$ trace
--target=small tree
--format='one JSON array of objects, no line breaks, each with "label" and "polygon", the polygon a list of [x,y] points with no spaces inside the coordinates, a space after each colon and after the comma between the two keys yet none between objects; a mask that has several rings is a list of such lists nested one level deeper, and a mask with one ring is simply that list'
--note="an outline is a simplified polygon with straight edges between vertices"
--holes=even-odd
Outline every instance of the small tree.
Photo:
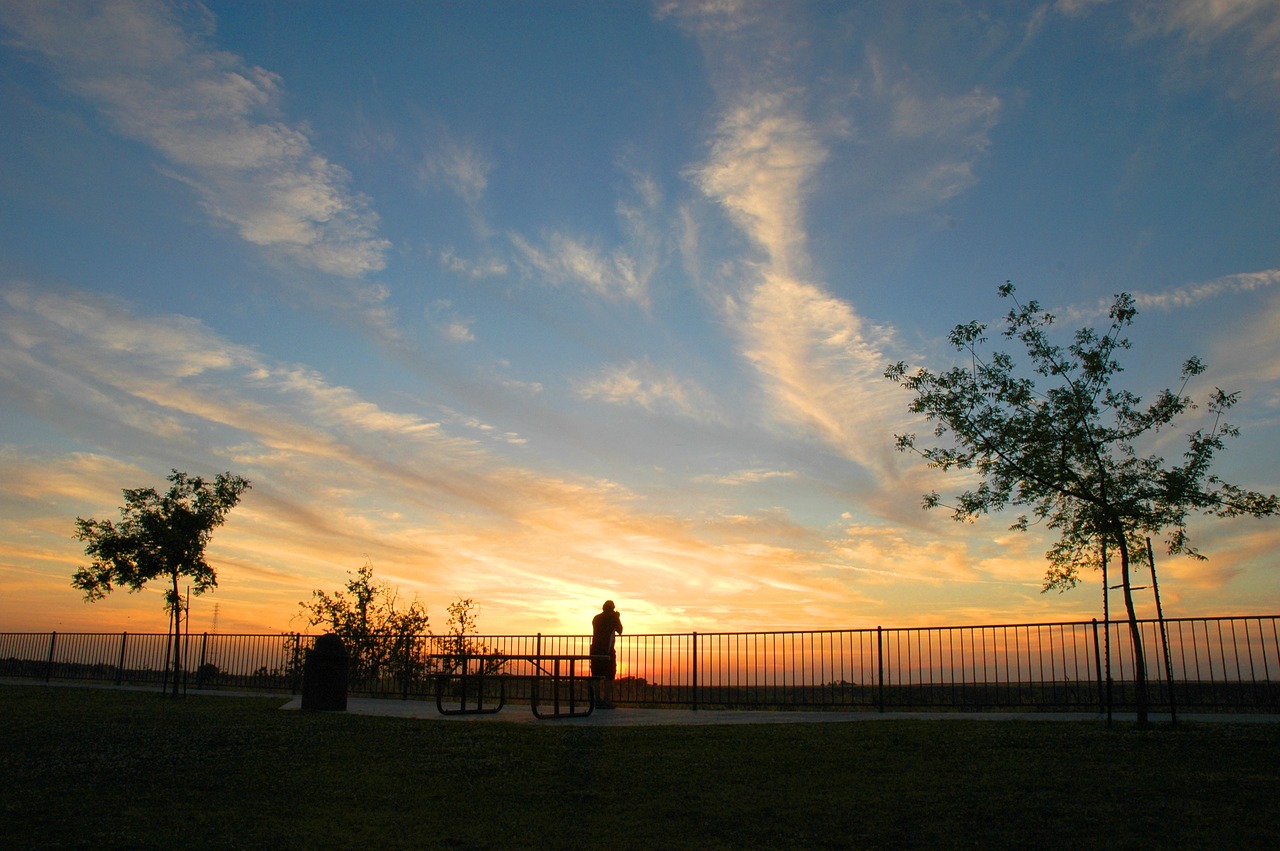
[{"label": "small tree", "polygon": [[178,694],[178,683],[182,601],[178,581],[184,576],[191,580],[197,595],[217,586],[216,570],[205,561],[205,550],[214,529],[221,525],[251,483],[229,473],[218,474],[212,482],[175,470],[166,478],[172,485],[163,497],[153,488],[125,489],[120,523],[80,518],[76,520],[76,538],[86,542],[85,553],[94,560],[91,566],[78,568],[72,580],[73,586],[83,591],[87,603],[105,598],[116,586],[127,586],[131,592],[141,591],[148,581],[166,577],[172,585],[165,591],[165,603],[174,626],[174,694]]},{"label": "small tree", "polygon": [[[1131,583],[1131,565],[1146,561],[1143,538],[1168,531],[1167,552],[1203,558],[1189,543],[1186,519],[1194,512],[1225,517],[1275,515],[1279,507],[1276,496],[1248,491],[1223,481],[1209,471],[1215,455],[1238,430],[1222,419],[1239,397],[1215,388],[1207,403],[1213,426],[1191,431],[1181,464],[1168,464],[1161,456],[1140,454],[1140,443],[1197,406],[1185,392],[1190,379],[1204,372],[1205,366],[1194,356],[1184,363],[1179,391],[1163,390],[1145,407],[1137,394],[1111,386],[1121,367],[1117,355],[1131,346],[1123,334],[1137,313],[1131,294],[1118,294],[1109,312],[1110,326],[1101,334],[1090,328],[1080,329],[1067,347],[1050,342],[1048,330],[1055,320],[1034,301],[1021,305],[1008,282],[998,292],[1015,303],[1005,318],[1004,337],[1024,345],[1029,367],[1021,371],[1011,355],[1001,352],[984,355],[986,325],[976,322],[955,326],[948,339],[968,363],[937,374],[922,368],[910,374],[902,361],[889,367],[884,375],[917,395],[908,408],[935,424],[934,436],[949,442],[921,449],[914,434],[896,436],[898,450],[917,453],[936,469],[976,470],[981,483],[957,496],[951,510],[957,522],[1013,506],[1029,506],[1036,520],[1059,532],[1059,539],[1049,551],[1044,590],[1065,590],[1078,584],[1080,567],[1100,567],[1108,549],[1119,553],[1123,592],[1133,646],[1139,723],[1147,720],[1146,670]],[[942,501],[936,491],[924,496],[924,509],[938,507]],[[1011,527],[1026,531],[1031,521],[1022,514]]]},{"label": "small tree", "polygon": [[[443,641],[445,652],[452,657],[445,662],[449,671],[459,670],[463,662],[462,657],[469,655],[492,654],[492,649],[474,639],[478,629],[478,604],[471,598],[458,597],[448,608],[449,618],[446,625],[447,634]],[[495,673],[502,667],[503,659],[488,659],[481,665],[481,672],[485,674]]]},{"label": "small tree", "polygon": [[412,677],[414,665],[412,644],[416,636],[429,634],[428,610],[416,598],[402,609],[398,590],[385,581],[375,580],[371,564],[367,562],[353,574],[349,570],[345,589],[329,594],[319,590],[313,591],[311,601],[299,604],[310,626],[325,625],[343,640],[351,654],[351,678],[355,681],[370,679],[375,685],[385,669],[399,670],[401,677]]}]

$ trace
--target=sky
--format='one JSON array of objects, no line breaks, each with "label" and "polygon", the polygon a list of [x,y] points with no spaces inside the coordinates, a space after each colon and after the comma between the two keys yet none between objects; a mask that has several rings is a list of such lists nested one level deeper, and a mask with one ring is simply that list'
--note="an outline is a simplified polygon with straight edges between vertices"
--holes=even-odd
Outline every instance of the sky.
[{"label": "sky", "polygon": [[[1041,593],[1049,531],[1011,532],[1005,515],[962,524],[920,506],[923,492],[957,493],[968,484],[894,450],[894,434],[929,431],[907,411],[911,395],[882,376],[892,362],[943,370],[956,362],[945,335],[962,321],[1000,322],[1004,280],[1057,316],[1061,334],[1102,323],[1115,293],[1133,292],[1139,309],[1122,384],[1145,398],[1178,383],[1182,361],[1198,354],[1209,367],[1187,390],[1202,401],[1217,387],[1242,394],[1230,420],[1241,429],[1214,469],[1229,482],[1271,494],[1280,486],[1280,4],[1266,0],[813,3],[736,0],[629,2],[194,2],[14,0],[0,14],[0,631],[166,631],[159,587],[85,604],[69,579],[85,558],[74,518],[116,518],[123,488],[164,487],[169,470],[244,475],[253,485],[208,547],[220,586],[191,604],[192,631],[305,631],[298,604],[366,563],[443,629],[451,600],[476,600],[481,633],[582,633],[605,598],[616,600],[628,632],[702,632],[1063,621],[1101,617],[1103,591],[1095,573],[1073,592]],[[1190,525],[1205,561],[1157,556],[1165,615],[1187,617],[1280,612],[1280,522],[1205,518]],[[1176,460],[1202,409],[1146,448]],[[1140,615],[1156,614],[1148,591],[1137,593]]]}]

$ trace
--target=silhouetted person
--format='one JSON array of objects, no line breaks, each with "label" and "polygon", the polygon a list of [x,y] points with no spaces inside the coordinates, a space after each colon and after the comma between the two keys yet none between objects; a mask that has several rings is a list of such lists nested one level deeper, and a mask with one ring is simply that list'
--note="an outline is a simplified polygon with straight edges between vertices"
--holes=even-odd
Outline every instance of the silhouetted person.
[{"label": "silhouetted person", "polygon": [[597,684],[597,704],[598,708],[613,709],[613,682],[616,672],[615,636],[624,632],[619,613],[613,601],[609,600],[603,604],[602,611],[592,619],[593,636],[590,651],[591,657],[591,673]]}]

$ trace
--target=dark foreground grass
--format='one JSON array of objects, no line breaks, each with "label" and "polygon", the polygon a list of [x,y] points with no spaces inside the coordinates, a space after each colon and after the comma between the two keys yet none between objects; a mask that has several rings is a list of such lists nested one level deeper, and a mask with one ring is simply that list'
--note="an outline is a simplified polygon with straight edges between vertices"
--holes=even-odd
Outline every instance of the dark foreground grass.
[{"label": "dark foreground grass", "polygon": [[175,700],[148,693],[0,685],[0,842],[7,848],[75,847],[342,848],[1027,848],[1271,848],[1280,827],[1280,724],[1184,725],[1143,730],[1084,722],[867,721],[842,724],[640,728],[590,728],[548,724],[457,723],[279,711],[281,698],[191,697]]}]

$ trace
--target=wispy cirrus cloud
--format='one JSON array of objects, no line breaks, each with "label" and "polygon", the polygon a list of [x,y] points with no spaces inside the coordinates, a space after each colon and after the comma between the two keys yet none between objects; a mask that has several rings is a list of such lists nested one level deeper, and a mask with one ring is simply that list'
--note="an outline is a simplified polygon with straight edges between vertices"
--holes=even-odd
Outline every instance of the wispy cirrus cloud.
[{"label": "wispy cirrus cloud", "polygon": [[615,300],[628,300],[643,303],[647,300],[647,281],[640,276],[634,258],[622,248],[604,249],[594,239],[552,232],[545,239],[543,245],[536,245],[518,234],[511,234],[511,241],[519,259],[527,270],[554,286],[577,286],[595,295]]},{"label": "wispy cirrus cloud", "polygon": [[622,168],[630,180],[630,191],[622,196],[614,207],[623,240],[613,247],[604,246],[598,238],[571,234],[552,229],[537,242],[514,232],[509,237],[518,264],[529,274],[557,287],[577,287],[597,296],[616,301],[631,301],[643,307],[649,306],[651,280],[663,261],[667,227],[663,223],[663,199],[656,182],[623,163]]},{"label": "wispy cirrus cloud", "polygon": [[[850,142],[850,122],[838,115],[808,117],[817,96],[797,87],[786,69],[803,60],[794,53],[795,22],[752,3],[748,7],[692,5],[681,20],[694,20],[712,68],[717,70],[723,106],[704,161],[689,170],[693,183],[751,241],[757,256],[744,259],[745,274],[728,279],[720,302],[740,344],[740,353],[760,375],[768,421],[801,434],[815,436],[858,463],[884,472],[897,466],[878,447],[891,445],[890,424],[900,420],[901,400],[881,377],[892,330],[868,323],[851,304],[809,277],[810,260],[805,215],[839,146]],[[881,75],[861,87],[883,102],[877,138],[865,143],[883,148],[910,143],[928,147],[951,141],[971,152],[981,148],[983,129],[997,105],[979,94],[949,101]],[[911,194],[941,200],[968,186],[972,176],[953,158],[936,156]],[[743,59],[748,49],[771,57],[772,77]],[[709,28],[708,20],[736,19],[740,26]]]},{"label": "wispy cirrus cloud", "polygon": [[[1122,6],[1139,37],[1166,39],[1167,48],[1161,54],[1173,76],[1229,92],[1233,97],[1259,104],[1272,111],[1280,104],[1277,85],[1280,81],[1280,6],[1270,0],[1144,0]],[[1101,10],[1110,4],[1105,0],[1060,0],[1054,8],[1071,15],[1088,14]]]},{"label": "wispy cirrus cloud", "polygon": [[579,396],[615,405],[636,406],[653,412],[666,412],[697,420],[715,419],[717,407],[710,395],[696,383],[644,361],[634,361],[607,367],[594,377],[576,382],[574,388]]},{"label": "wispy cirrus cloud", "polygon": [[1192,284],[1161,292],[1139,292],[1134,295],[1138,306],[1170,309],[1188,307],[1204,300],[1234,293],[1257,291],[1277,286],[1280,282],[1280,268],[1255,272],[1241,273],[1224,276],[1205,282]]},{"label": "wispy cirrus cloud", "polygon": [[29,286],[12,286],[3,291],[4,314],[0,318],[0,377],[6,380],[5,397],[17,405],[72,404],[91,413],[90,423],[129,425],[128,417],[146,418],[137,426],[188,450],[197,437],[216,447],[242,442],[246,433],[266,445],[332,455],[339,434],[369,437],[394,434],[406,439],[441,438],[437,424],[417,416],[393,413],[361,398],[352,389],[330,384],[319,374],[300,365],[267,361],[253,349],[229,343],[197,320],[182,316],[142,317],[117,300],[76,293],[40,292]]},{"label": "wispy cirrus cloud", "polygon": [[1247,310],[1240,318],[1221,329],[1208,352],[1214,383],[1228,390],[1248,388],[1247,396],[1261,403],[1257,417],[1264,415],[1274,420],[1280,410],[1280,335],[1277,331],[1280,326],[1280,295],[1273,294],[1261,302],[1260,309]]},{"label": "wispy cirrus cloud", "polygon": [[483,198],[488,187],[489,176],[494,166],[492,159],[474,145],[465,144],[450,136],[444,135],[429,152],[424,154],[418,168],[418,176],[427,183],[444,185],[470,206],[477,205]]},{"label": "wispy cirrus cloud", "polygon": [[[23,503],[0,519],[0,536],[24,542],[23,566],[0,557],[0,575],[8,585],[23,570],[43,598],[72,593],[66,582],[77,558],[66,518],[111,512],[121,488],[159,481],[173,462],[193,472],[230,469],[253,480],[254,488],[216,539],[210,557],[224,568],[217,598],[224,607],[224,628],[236,622],[251,630],[280,629],[312,588],[333,588],[368,556],[383,576],[402,579],[406,592],[429,590],[437,605],[451,594],[474,596],[502,609],[509,624],[554,631],[581,628],[556,613],[591,611],[612,576],[627,576],[636,624],[681,622],[686,601],[716,595],[722,622],[744,628],[788,620],[819,595],[837,606],[849,595],[823,587],[819,567],[831,557],[821,535],[765,514],[723,518],[705,507],[705,522],[693,523],[684,511],[645,512],[643,497],[610,480],[551,473],[509,459],[502,452],[519,452],[523,440],[458,413],[391,409],[305,365],[280,362],[224,339],[198,321],[179,316],[138,314],[125,303],[80,292],[52,292],[17,286],[0,292],[0,395],[8,408],[58,423],[73,451],[29,457],[18,448],[0,446],[0,469]],[[660,406],[694,393],[650,388],[649,404]],[[161,607],[113,606],[154,617]],[[775,540],[779,528],[790,529],[785,545]],[[0,605],[0,617],[17,616]]]},{"label": "wispy cirrus cloud", "polygon": [[470,259],[459,256],[454,248],[450,247],[440,251],[438,257],[440,264],[445,268],[452,272],[474,280],[486,278],[506,276],[510,267],[506,261],[494,256],[485,256],[478,259]]},{"label": "wispy cirrus cloud", "polygon": [[66,86],[95,106],[121,135],[148,144],[163,158],[162,170],[191,187],[211,216],[234,227],[243,240],[281,255],[300,266],[348,278],[358,278],[384,268],[388,242],[377,234],[378,218],[366,198],[350,188],[350,173],[315,150],[307,128],[280,120],[283,85],[279,76],[207,43],[213,29],[212,16],[199,3],[181,7],[145,0],[103,2],[53,1],[0,5],[0,19],[16,43],[52,66]]},{"label": "wispy cirrus cloud", "polygon": [[[1254,272],[1240,273],[1223,276],[1206,281],[1196,282],[1161,291],[1146,291],[1136,290],[1132,292],[1136,306],[1140,309],[1172,310],[1192,307],[1205,301],[1227,295],[1265,290],[1280,285],[1280,268]],[[1114,299],[1106,298],[1089,305],[1069,305],[1062,310],[1063,317],[1071,321],[1088,321],[1106,317]]]},{"label": "wispy cirrus cloud", "polygon": [[828,155],[813,125],[796,112],[786,92],[750,92],[726,108],[718,124],[707,161],[693,171],[694,180],[703,193],[719,202],[733,221],[764,251],[772,268],[787,274],[805,259],[804,203],[808,186]]},{"label": "wispy cirrus cloud", "polygon": [[757,484],[771,480],[782,479],[786,480],[799,478],[800,474],[796,471],[789,470],[749,469],[727,475],[719,476],[700,476],[698,480],[728,486],[740,486]]},{"label": "wispy cirrus cloud", "polygon": [[879,198],[884,211],[896,213],[929,210],[971,188],[979,180],[975,170],[990,146],[990,133],[999,120],[1004,105],[998,96],[979,87],[956,93],[944,91],[938,83],[913,75],[909,70],[894,66],[881,52],[873,52],[869,60],[870,78],[865,97],[856,101],[874,120],[863,120],[854,145],[868,145],[871,159],[880,161],[870,173],[877,176],[871,189]]},{"label": "wispy cirrus cloud", "polygon": [[1280,11],[1271,0],[1171,0],[1171,2],[1149,3],[1143,10],[1143,17],[1148,23],[1159,26],[1169,33],[1179,33],[1192,42],[1206,43],[1238,35],[1243,38],[1246,48],[1246,58],[1255,61],[1262,60],[1268,66],[1262,69],[1266,75],[1272,76],[1279,70],[1276,64],[1280,57]]},{"label": "wispy cirrus cloud", "polygon": [[[415,162],[410,166],[426,192],[446,191],[461,200],[464,216],[476,238],[484,244],[492,240],[496,233],[487,216],[484,202],[489,188],[490,177],[496,164],[488,150],[480,143],[460,135],[441,119],[424,119]],[[461,260],[450,247],[441,252],[441,261],[447,266],[472,278],[477,278],[506,273],[506,262],[493,260],[492,252],[486,252],[486,256],[476,261]]]},{"label": "wispy cirrus cloud", "polygon": [[815,434],[849,458],[877,470],[888,466],[889,424],[899,420],[903,400],[882,377],[885,361],[884,347],[891,333],[881,328],[874,337],[850,305],[814,285],[781,276],[766,276],[765,280],[744,298],[735,315],[744,340],[743,354],[764,377],[771,402],[770,414],[775,421]]},{"label": "wispy cirrus cloud", "polygon": [[476,340],[472,327],[474,319],[458,315],[454,311],[452,302],[448,300],[438,300],[427,308],[426,317],[444,339],[452,343],[470,343]]}]

